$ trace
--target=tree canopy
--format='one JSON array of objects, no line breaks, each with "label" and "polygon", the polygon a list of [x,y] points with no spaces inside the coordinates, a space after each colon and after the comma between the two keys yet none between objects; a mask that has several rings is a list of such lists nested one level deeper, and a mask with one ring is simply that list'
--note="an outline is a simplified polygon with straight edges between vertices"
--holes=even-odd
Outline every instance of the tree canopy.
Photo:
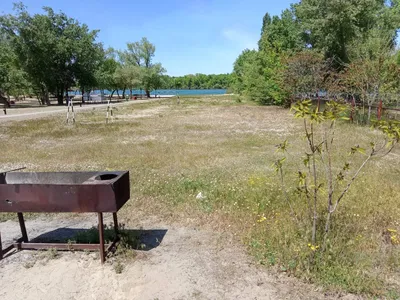
[{"label": "tree canopy", "polygon": [[12,51],[18,59],[18,66],[29,76],[29,80],[42,97],[43,101],[48,102],[49,93],[55,94],[62,104],[63,92],[75,85],[83,87],[95,84],[94,74],[103,56],[102,44],[95,42],[97,35],[97,31],[92,31],[84,24],[80,24],[77,20],[67,17],[63,12],[55,13],[50,7],[44,7],[45,14],[30,15],[22,4],[15,5],[16,15],[1,16],[0,23],[2,31],[10,41]]},{"label": "tree canopy", "polygon": [[[267,12],[263,18],[258,50],[246,50],[239,56],[234,64],[233,73],[233,87],[235,91],[263,104],[282,104],[288,101],[291,97],[300,92],[314,93],[322,90],[333,89],[333,82],[337,91],[347,92],[351,90],[359,95],[376,95],[372,98],[377,100],[382,93],[396,92],[394,82],[397,77],[394,73],[396,69],[393,63],[398,56],[396,48],[396,40],[397,32],[400,27],[400,0],[389,1],[379,0],[302,0],[283,11],[280,16],[272,16]],[[364,71],[369,69],[370,79],[381,82],[374,84],[375,88],[368,84],[368,91],[360,91],[360,84],[355,84],[356,78],[350,80],[350,76],[356,76],[359,65],[365,65]],[[320,78],[318,86],[311,83],[316,77]],[[319,65],[324,66],[321,70]]]}]

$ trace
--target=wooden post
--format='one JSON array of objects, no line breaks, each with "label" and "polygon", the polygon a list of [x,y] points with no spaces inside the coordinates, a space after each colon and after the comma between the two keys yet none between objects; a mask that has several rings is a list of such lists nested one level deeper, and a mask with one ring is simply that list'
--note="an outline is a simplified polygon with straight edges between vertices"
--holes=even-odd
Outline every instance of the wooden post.
[{"label": "wooden post", "polygon": [[67,113],[66,122],[68,125],[69,121],[70,107],[70,105],[68,101],[68,98],[67,101]]},{"label": "wooden post", "polygon": [[113,115],[113,109],[111,105],[111,101],[109,99],[108,102],[106,113],[106,124],[108,124],[109,120],[110,117],[111,121],[112,123],[114,118]]},{"label": "wooden post", "polygon": [[23,214],[19,212],[20,213],[17,213],[20,226],[22,235],[22,241],[24,242],[28,242],[28,237],[23,216]]},{"label": "wooden post", "polygon": [[106,124],[108,124],[109,116],[110,101],[111,100],[108,100],[106,112]]},{"label": "wooden post", "polygon": [[98,221],[99,239],[100,244],[99,246],[101,263],[104,264],[105,260],[105,251],[104,232],[103,217],[103,213],[99,212],[101,213],[98,213]]},{"label": "wooden post", "polygon": [[70,99],[71,106],[73,119],[73,124],[75,124],[75,115],[73,103],[72,99]]},{"label": "wooden post", "polygon": [[72,99],[68,100],[68,97],[67,99],[68,103],[67,114],[67,124],[69,123],[70,115],[70,110],[71,108],[72,120],[73,125],[75,122],[75,116],[73,104]]}]

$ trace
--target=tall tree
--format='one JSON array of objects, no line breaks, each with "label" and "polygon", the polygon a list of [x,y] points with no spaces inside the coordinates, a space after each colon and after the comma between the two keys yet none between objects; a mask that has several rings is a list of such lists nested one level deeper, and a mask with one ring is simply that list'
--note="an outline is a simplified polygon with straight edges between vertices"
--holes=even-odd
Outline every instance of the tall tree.
[{"label": "tall tree", "polygon": [[249,96],[253,100],[262,104],[280,104],[283,100],[284,92],[281,86],[282,66],[281,59],[277,53],[272,50],[264,51],[246,50],[239,56],[234,65],[234,86],[235,90],[242,94]]},{"label": "tall tree", "polygon": [[236,92],[240,93],[246,90],[247,88],[245,81],[245,77],[247,76],[247,71],[255,61],[256,60],[257,52],[258,51],[254,50],[245,49],[239,56],[236,60],[234,64],[233,71],[233,87],[235,91]]},{"label": "tall tree", "polygon": [[90,31],[87,26],[67,16],[61,12],[57,14],[49,7],[44,8],[45,14],[30,15],[22,4],[15,5],[16,15],[1,16],[0,25],[12,38],[12,44],[22,67],[29,76],[32,83],[40,92],[46,103],[49,103],[48,98],[49,93],[56,94],[60,105],[63,101],[63,93],[74,85],[80,85],[82,89],[95,83],[94,78],[94,73],[102,57],[102,45],[95,42],[98,31]]},{"label": "tall tree", "polygon": [[115,74],[117,69],[119,65],[115,58],[115,51],[112,49],[108,49],[105,54],[105,56],[98,68],[94,74],[96,81],[96,87],[102,90],[108,89],[111,90],[111,97],[119,87]]},{"label": "tall tree", "polygon": [[294,13],[294,8],[291,9],[287,9],[282,12],[281,17],[275,16],[271,18],[268,13],[264,16],[263,23],[262,33],[261,37],[259,41],[259,50],[261,51],[269,49],[273,49],[278,52],[285,51],[293,52],[297,52],[301,50],[306,46],[302,38],[302,32]]},{"label": "tall tree", "polygon": [[2,32],[0,31],[0,103],[2,103],[8,107],[10,106],[9,99],[11,95],[13,95],[18,98],[22,94],[24,94],[30,90],[30,85],[27,79],[27,74],[22,70],[19,67],[17,56],[16,56],[10,43],[10,40],[6,32]]},{"label": "tall tree", "polygon": [[371,33],[367,40],[352,51],[352,62],[346,66],[344,77],[344,81],[348,90],[354,91],[360,98],[364,105],[368,105],[368,113],[367,120],[369,123],[371,116],[372,106],[381,100],[385,100],[383,96],[385,93],[397,90],[397,79],[398,75],[396,73],[400,70],[396,67],[395,60],[392,50],[392,36],[385,34],[376,28]]},{"label": "tall tree", "polygon": [[387,30],[391,30],[393,34],[398,27],[397,16],[393,12],[398,6],[398,1],[372,0],[303,0],[298,4],[294,4],[295,13],[304,34],[305,41],[311,48],[325,51],[325,57],[335,59],[337,65],[343,66],[345,64],[350,62],[349,52],[351,43],[356,39],[362,41],[366,39],[373,28],[379,26],[382,31]]},{"label": "tall tree", "polygon": [[160,63],[153,63],[153,60],[155,52],[155,46],[149,42],[147,38],[143,37],[141,41],[127,44],[127,50],[124,51],[122,57],[126,64],[131,66],[131,72],[134,70],[132,66],[136,66],[135,72],[140,80],[141,81],[140,86],[145,90],[147,97],[150,97],[150,93],[152,89],[159,88],[161,85],[161,78],[162,74],[166,72]]}]

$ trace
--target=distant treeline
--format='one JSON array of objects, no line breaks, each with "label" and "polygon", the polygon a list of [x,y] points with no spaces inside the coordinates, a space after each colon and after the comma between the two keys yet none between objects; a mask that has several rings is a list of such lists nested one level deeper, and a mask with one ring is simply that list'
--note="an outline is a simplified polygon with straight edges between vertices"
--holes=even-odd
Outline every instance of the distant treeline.
[{"label": "distant treeline", "polygon": [[188,75],[176,77],[174,76],[163,75],[162,78],[161,89],[225,89],[229,88],[232,82],[232,74],[213,74],[209,75],[201,74],[197,74],[193,75]]}]

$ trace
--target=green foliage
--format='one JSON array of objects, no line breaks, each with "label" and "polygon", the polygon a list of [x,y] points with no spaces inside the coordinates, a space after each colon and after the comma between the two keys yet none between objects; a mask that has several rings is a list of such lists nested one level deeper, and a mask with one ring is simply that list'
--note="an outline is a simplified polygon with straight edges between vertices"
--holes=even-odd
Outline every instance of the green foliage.
[{"label": "green foliage", "polygon": [[63,92],[73,86],[77,85],[82,87],[91,86],[95,83],[94,73],[102,56],[102,45],[95,42],[97,31],[90,31],[86,25],[68,17],[62,12],[57,14],[49,7],[44,8],[45,14],[30,15],[22,4],[15,5],[16,15],[9,15],[1,16],[0,26],[10,39],[14,51],[18,58],[18,63],[29,76],[29,80],[38,91],[47,99],[49,93],[56,94],[61,104]]},{"label": "green foliage", "polygon": [[127,44],[127,50],[118,52],[120,65],[120,69],[117,75],[122,89],[139,87],[145,90],[148,97],[150,96],[150,90],[159,88],[161,85],[161,75],[166,72],[160,63],[153,63],[153,58],[156,50],[154,45],[152,44],[145,37],[140,40],[142,41]]},{"label": "green foliage", "polygon": [[259,41],[259,51],[245,49],[237,59],[234,64],[233,77],[233,88],[239,93],[247,96],[251,99],[261,104],[276,104],[280,105],[284,103],[288,96],[284,83],[283,72],[285,68],[284,62],[288,55],[295,53],[303,48],[304,44],[301,39],[301,34],[293,10],[286,10],[282,13],[281,18],[276,16],[272,17],[267,13],[264,17],[261,37]]},{"label": "green foliage", "polygon": [[[358,144],[348,149],[338,147],[339,123],[348,120],[348,106],[337,102],[330,102],[321,110],[313,106],[310,100],[296,102],[292,108],[295,117],[303,121],[305,148],[296,152],[304,153],[303,157],[296,155],[296,172],[292,176],[286,170],[292,148],[287,140],[277,145],[277,152],[281,154],[274,163],[281,185],[283,203],[290,214],[279,231],[285,234],[268,235],[268,247],[261,246],[255,253],[275,253],[280,249],[285,249],[279,256],[282,270],[289,273],[292,268],[295,274],[337,288],[343,288],[348,291],[359,293],[367,292],[381,294],[383,282],[372,275],[364,272],[357,274],[357,269],[369,268],[368,262],[357,256],[352,249],[355,243],[360,243],[361,235],[352,241],[353,230],[347,229],[352,226],[354,220],[343,217],[342,207],[354,206],[354,204],[346,202],[355,197],[349,197],[349,193],[368,164],[374,158],[382,158],[392,151],[400,140],[400,123],[396,121],[378,121],[373,126],[382,132],[382,136],[374,135],[375,139],[363,148]],[[397,244],[397,233],[392,229],[390,238],[393,245]],[[344,158],[337,163],[336,157]],[[356,264],[359,260],[364,266]],[[269,226],[267,231],[273,231]]]},{"label": "green foliage", "polygon": [[124,265],[120,262],[122,261],[117,261],[113,266],[113,268],[116,273],[116,274],[120,274],[122,273],[124,269]]},{"label": "green foliage", "polygon": [[88,26],[62,13],[56,13],[49,7],[44,8],[44,14],[29,14],[23,4],[15,4],[15,15],[0,15],[0,94],[13,95],[17,96],[21,93],[34,92],[40,95],[43,103],[49,104],[49,93],[57,96],[60,105],[63,100],[63,96],[71,87],[79,87],[81,91],[89,91],[94,88],[114,90],[122,90],[139,88],[145,90],[148,96],[151,89],[158,89],[163,85],[162,76],[166,71],[160,63],[152,63],[156,47],[145,38],[137,42],[127,44],[127,49],[123,51],[116,51],[112,49],[104,51],[101,43],[96,42],[98,30],[89,30]]},{"label": "green foliage", "polygon": [[396,62],[396,57],[393,53],[392,46],[392,40],[391,36],[383,33],[377,29],[371,31],[369,36],[364,43],[354,48],[351,52],[352,62],[346,66],[341,76],[341,80],[344,88],[347,92],[360,100],[363,106],[368,108],[367,116],[362,123],[371,121],[372,106],[377,105],[380,100],[384,101],[385,106],[390,105],[391,99],[390,94],[398,94],[399,90],[399,68]]},{"label": "green foliage", "polygon": [[257,55],[258,52],[254,50],[245,49],[239,56],[236,60],[234,64],[233,71],[233,85],[235,92],[240,93],[244,93],[248,88],[245,83],[245,82],[247,75],[247,70],[252,67],[256,58],[258,54]]},{"label": "green foliage", "polygon": [[271,49],[268,51],[260,51],[260,52],[245,50],[242,54],[236,61],[234,65],[234,85],[236,90],[253,100],[261,104],[281,104],[285,96],[282,88],[282,68],[281,59],[277,53]]},{"label": "green foliage", "polygon": [[27,79],[27,74],[19,67],[18,60],[11,43],[11,39],[8,33],[4,29],[0,27],[0,97],[3,95],[13,95],[17,96],[21,95],[30,90],[30,85]]},{"label": "green foliage", "polygon": [[[395,16],[388,12],[393,12],[391,7],[386,6],[386,1],[378,0],[352,0],[348,1],[334,0],[306,0],[294,5],[296,15],[305,33],[305,41],[314,49],[323,50],[327,58],[333,58],[339,62],[349,63],[350,59],[349,53],[353,40],[358,39],[362,41],[367,38],[371,29],[379,27],[381,31],[390,31],[392,35],[399,26],[394,20]],[[382,21],[382,15],[386,17]]]},{"label": "green foliage", "polygon": [[115,75],[118,67],[119,67],[118,63],[113,56],[113,49],[109,49],[105,57],[102,61],[95,73],[96,81],[98,89],[107,89],[114,90],[119,88],[120,83],[116,80]]},{"label": "green foliage", "polygon": [[[309,249],[308,256],[302,257],[304,269],[318,273],[321,279],[331,285],[343,286],[352,291],[364,292],[353,287],[354,281],[349,273],[343,268],[336,268],[340,263],[334,261],[339,259],[336,253],[339,241],[331,236],[339,236],[344,239],[348,238],[341,231],[341,226],[348,226],[344,220],[334,218],[338,213],[349,193],[350,189],[358,178],[361,172],[373,158],[381,158],[389,154],[400,141],[400,121],[380,121],[375,123],[374,127],[382,132],[382,136],[370,142],[368,146],[364,148],[359,145],[350,147],[350,151],[336,147],[336,131],[337,123],[341,120],[348,120],[348,106],[333,101],[326,104],[324,111],[313,107],[311,101],[305,100],[297,103],[292,107],[295,117],[303,120],[306,146],[304,150],[305,156],[299,160],[304,166],[297,171],[297,181],[289,183],[284,173],[286,158],[289,146],[287,140],[276,146],[285,156],[276,159],[275,168],[280,177],[284,198],[291,212],[293,223],[299,236],[299,247],[303,244],[308,244]],[[333,158],[338,156],[347,157],[343,165],[334,165]],[[396,231],[392,231],[391,239],[393,244],[397,241]],[[303,209],[299,207],[298,199],[302,200]],[[337,282],[335,276],[344,281]],[[376,287],[380,285],[372,282]],[[356,282],[356,286],[362,285]],[[345,264],[350,262],[341,262]]]},{"label": "green foliage", "polygon": [[278,52],[284,52],[288,51],[291,52],[295,52],[299,51],[304,48],[304,42],[302,39],[302,34],[301,30],[300,25],[296,19],[293,9],[287,9],[282,12],[281,17],[276,16],[270,17],[268,13],[264,16],[263,23],[261,39],[259,41],[259,50],[262,51],[270,49],[273,49]]},{"label": "green foliage", "polygon": [[[397,93],[398,87],[397,69],[393,65],[388,69],[388,61],[392,60],[396,42],[395,38],[400,25],[400,1],[366,0],[352,0],[348,1],[336,0],[305,0],[295,4],[282,12],[281,16],[272,16],[268,13],[264,15],[258,51],[245,50],[235,62],[233,76],[233,86],[238,93],[250,96],[250,98],[261,103],[289,104],[289,96],[302,96],[323,90],[330,93],[351,95],[355,98],[360,98],[370,106],[377,102],[383,93]],[[362,80],[356,79],[361,69],[365,69]]]}]

